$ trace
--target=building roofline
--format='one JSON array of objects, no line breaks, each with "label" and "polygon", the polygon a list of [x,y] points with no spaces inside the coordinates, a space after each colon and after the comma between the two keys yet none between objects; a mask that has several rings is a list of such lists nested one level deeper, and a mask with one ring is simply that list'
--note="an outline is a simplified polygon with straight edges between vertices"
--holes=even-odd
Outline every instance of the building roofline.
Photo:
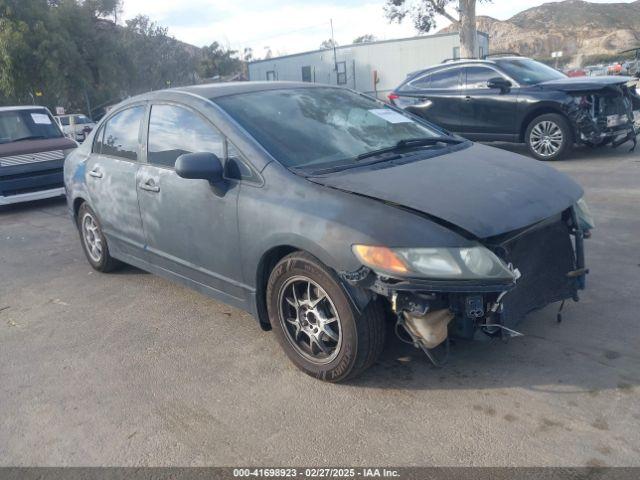
[{"label": "building roofline", "polygon": [[[362,47],[372,45],[396,42],[400,42],[448,36],[455,36],[459,35],[459,32],[447,32],[443,33],[438,33],[430,35],[421,35],[396,39],[381,40],[369,42],[358,43],[340,46],[336,46],[335,49],[339,50]],[[268,59],[255,60],[248,62],[249,65],[262,63],[271,61],[300,56],[327,51],[328,52],[333,50],[333,48],[326,48],[320,49],[273,57]],[[489,36],[487,33],[478,31],[477,34],[485,37],[489,40]]]}]

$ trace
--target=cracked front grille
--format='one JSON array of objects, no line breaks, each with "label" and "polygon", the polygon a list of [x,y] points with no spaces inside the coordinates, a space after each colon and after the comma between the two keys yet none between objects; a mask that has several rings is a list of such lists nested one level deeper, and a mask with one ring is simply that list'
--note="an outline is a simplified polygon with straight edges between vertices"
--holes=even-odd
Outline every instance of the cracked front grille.
[{"label": "cracked front grille", "polygon": [[577,268],[573,245],[568,226],[563,221],[559,221],[524,235],[505,245],[507,252],[507,260],[520,270],[522,276],[517,282],[516,287],[505,295],[503,306],[503,321],[506,326],[514,326],[528,313],[552,303],[575,296],[577,292],[577,286],[575,280],[567,277],[567,273]]}]

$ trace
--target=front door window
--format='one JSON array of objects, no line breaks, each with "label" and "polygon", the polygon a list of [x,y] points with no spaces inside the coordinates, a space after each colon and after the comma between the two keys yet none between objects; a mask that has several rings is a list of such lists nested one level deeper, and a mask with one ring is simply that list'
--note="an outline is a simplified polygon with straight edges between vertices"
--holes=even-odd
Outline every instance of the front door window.
[{"label": "front door window", "polygon": [[148,153],[148,163],[173,169],[177,157],[183,154],[201,152],[213,153],[222,159],[224,152],[224,139],[218,131],[198,114],[185,108],[171,105],[153,105],[151,112],[149,128]]}]

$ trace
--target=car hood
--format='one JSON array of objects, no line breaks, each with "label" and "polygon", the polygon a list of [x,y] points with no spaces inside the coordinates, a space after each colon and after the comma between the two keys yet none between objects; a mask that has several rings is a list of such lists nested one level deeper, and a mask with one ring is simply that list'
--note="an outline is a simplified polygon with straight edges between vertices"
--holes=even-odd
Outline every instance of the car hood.
[{"label": "car hood", "polygon": [[16,155],[19,155],[57,150],[73,149],[77,147],[77,143],[65,137],[57,137],[53,138],[27,140],[16,142],[11,142],[3,144],[0,144],[0,157]]},{"label": "car hood", "polygon": [[597,76],[593,77],[569,77],[561,79],[544,82],[536,85],[538,88],[545,89],[577,92],[578,91],[595,91],[615,85],[625,84],[635,79],[631,77],[621,76]]},{"label": "car hood", "polygon": [[477,144],[473,144],[468,148],[448,154],[385,168],[362,167],[310,179],[316,183],[348,192],[366,196],[419,211],[447,224],[452,224],[479,238],[485,238],[509,232],[538,222],[561,212],[576,202],[583,194],[582,188],[566,175],[536,160],[495,148]]}]

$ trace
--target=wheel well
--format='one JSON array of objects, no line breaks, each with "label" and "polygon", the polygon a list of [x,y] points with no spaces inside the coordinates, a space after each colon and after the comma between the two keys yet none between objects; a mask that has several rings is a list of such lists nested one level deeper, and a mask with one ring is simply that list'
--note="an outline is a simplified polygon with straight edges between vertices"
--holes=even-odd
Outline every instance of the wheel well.
[{"label": "wheel well", "polygon": [[548,114],[557,114],[563,116],[571,126],[571,123],[564,113],[560,110],[550,106],[545,107],[541,107],[530,112],[527,115],[524,119],[521,126],[520,137],[520,141],[523,142],[525,141],[525,135],[527,128],[532,121],[537,117],[541,115]]},{"label": "wheel well", "polygon": [[74,200],[73,205],[73,212],[74,218],[77,224],[77,218],[79,210],[81,206],[85,201],[83,198],[79,197]]},{"label": "wheel well", "polygon": [[270,249],[263,255],[258,265],[256,281],[256,301],[258,318],[261,328],[269,331],[271,327],[268,316],[266,300],[266,292],[268,280],[271,272],[277,263],[283,258],[291,253],[300,250],[292,246],[286,245],[282,245]]}]

